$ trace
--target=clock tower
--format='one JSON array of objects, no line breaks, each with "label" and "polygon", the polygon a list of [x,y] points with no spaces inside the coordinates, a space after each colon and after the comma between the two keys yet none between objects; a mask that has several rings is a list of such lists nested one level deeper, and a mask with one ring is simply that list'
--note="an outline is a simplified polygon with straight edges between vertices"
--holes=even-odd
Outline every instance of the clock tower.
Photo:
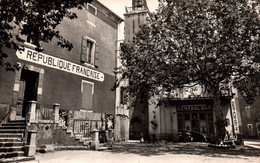
[{"label": "clock tower", "polygon": [[[141,26],[145,24],[146,24],[147,18],[148,16],[149,18],[149,10],[146,3],[146,0],[132,0],[132,7],[126,7],[126,13],[124,14],[125,26],[125,42],[132,41],[134,38],[135,34],[139,31]],[[136,105],[136,106],[129,109],[129,119],[130,123],[129,126],[129,135],[130,139],[139,139],[140,137],[140,133],[144,138],[146,141],[149,133],[149,118],[148,105],[146,104],[144,105],[140,104]]]},{"label": "clock tower", "polygon": [[125,41],[132,41],[132,40],[134,36],[139,30],[141,25],[142,25],[146,23],[146,19],[149,15],[149,10],[146,3],[146,0],[132,0],[132,7],[126,7],[126,13],[124,14],[125,22]]}]

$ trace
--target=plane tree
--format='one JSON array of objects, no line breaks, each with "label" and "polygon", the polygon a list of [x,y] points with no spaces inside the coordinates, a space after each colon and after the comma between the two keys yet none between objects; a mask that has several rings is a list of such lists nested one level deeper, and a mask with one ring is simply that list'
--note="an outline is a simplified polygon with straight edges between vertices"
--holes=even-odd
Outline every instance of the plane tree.
[{"label": "plane tree", "polygon": [[225,134],[225,118],[221,109],[221,99],[225,90],[231,86],[237,88],[241,94],[249,104],[253,103],[256,95],[255,88],[260,85],[255,77],[259,71],[260,34],[259,7],[259,0],[253,3],[243,0],[210,0],[206,1],[202,0],[174,0],[170,1],[161,1],[158,9],[156,13],[151,14],[147,22],[136,35],[132,42],[126,42],[121,46],[122,52],[121,58],[122,62],[122,66],[116,71],[121,74],[121,78],[117,81],[128,80],[128,85],[126,89],[131,99],[149,99],[152,97],[167,92],[168,96],[177,88],[181,88],[186,85],[193,86],[197,84],[202,86],[213,96],[213,106],[216,117],[215,125],[217,130],[217,138],[223,139]]}]

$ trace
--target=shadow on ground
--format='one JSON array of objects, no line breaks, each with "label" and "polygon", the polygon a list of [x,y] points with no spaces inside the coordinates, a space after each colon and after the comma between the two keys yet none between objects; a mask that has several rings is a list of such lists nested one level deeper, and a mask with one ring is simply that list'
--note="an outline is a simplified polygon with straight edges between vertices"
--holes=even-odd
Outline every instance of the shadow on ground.
[{"label": "shadow on ground", "polygon": [[212,157],[238,157],[236,156],[244,157],[242,156],[249,157],[259,157],[260,155],[260,150],[244,146],[238,146],[235,148],[227,149],[223,149],[208,147],[208,143],[199,143],[195,142],[197,143],[183,143],[159,144],[137,143],[116,143],[111,151],[113,153],[124,153],[137,154],[141,156],[152,156],[168,154],[179,154],[194,155],[198,155]]}]

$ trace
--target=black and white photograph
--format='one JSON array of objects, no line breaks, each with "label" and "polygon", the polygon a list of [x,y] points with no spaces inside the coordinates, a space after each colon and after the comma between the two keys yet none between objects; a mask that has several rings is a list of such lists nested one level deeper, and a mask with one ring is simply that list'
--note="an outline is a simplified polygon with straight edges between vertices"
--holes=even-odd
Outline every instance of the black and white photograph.
[{"label": "black and white photograph", "polygon": [[147,163],[166,163],[170,162],[183,163],[260,163],[260,0],[0,0],[0,163]]}]

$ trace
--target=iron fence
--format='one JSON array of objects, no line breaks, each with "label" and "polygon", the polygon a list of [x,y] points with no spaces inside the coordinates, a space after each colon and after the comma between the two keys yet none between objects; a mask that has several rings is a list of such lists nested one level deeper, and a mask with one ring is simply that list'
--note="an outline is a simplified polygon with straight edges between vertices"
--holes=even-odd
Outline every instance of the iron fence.
[{"label": "iron fence", "polygon": [[77,135],[78,133],[78,135],[82,135],[83,137],[88,139],[91,140],[91,132],[94,128],[99,129],[101,128],[102,124],[101,120],[79,120],[75,119],[73,125],[73,133]]},{"label": "iron fence", "polygon": [[54,120],[54,106],[51,104],[41,104],[37,103],[36,108],[36,119],[41,120]]}]

